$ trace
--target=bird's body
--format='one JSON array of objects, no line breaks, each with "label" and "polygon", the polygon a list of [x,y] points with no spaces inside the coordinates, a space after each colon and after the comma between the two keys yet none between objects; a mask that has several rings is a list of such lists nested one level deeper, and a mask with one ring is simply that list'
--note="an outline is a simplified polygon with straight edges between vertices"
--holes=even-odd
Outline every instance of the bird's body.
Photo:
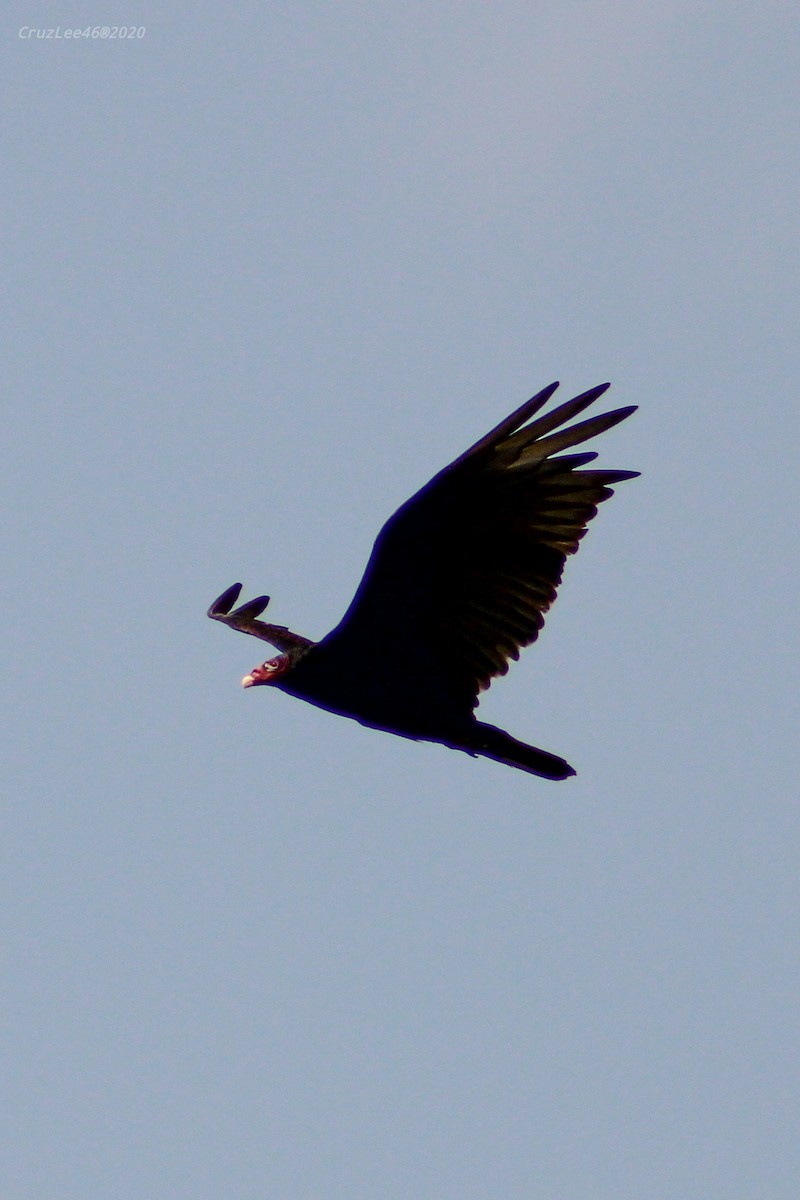
[{"label": "bird's body", "polygon": [[370,727],[496,759],[547,778],[560,779],[575,773],[563,759],[529,746],[476,719],[477,694],[536,638],[560,581],[566,555],[574,553],[597,504],[612,494],[610,485],[638,474],[632,471],[581,470],[596,454],[554,456],[623,420],[634,408],[619,409],[552,433],[599,397],[609,385],[599,386],[526,425],[558,386],[553,384],[528,402],[432,479],[388,520],[378,537],[359,588],[340,624],[318,643],[257,619],[269,601],[265,596],[231,611],[242,587],[234,584],[210,607],[208,616],[272,643],[284,653],[254,669],[243,681],[246,686],[267,684]]}]

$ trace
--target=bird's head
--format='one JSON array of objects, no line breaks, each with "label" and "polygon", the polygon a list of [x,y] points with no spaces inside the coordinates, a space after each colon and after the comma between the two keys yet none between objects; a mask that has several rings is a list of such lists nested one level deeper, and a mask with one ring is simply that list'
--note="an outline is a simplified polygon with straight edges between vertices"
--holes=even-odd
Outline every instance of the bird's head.
[{"label": "bird's head", "polygon": [[292,667],[292,659],[290,655],[283,653],[257,666],[247,675],[242,680],[242,687],[250,687],[275,683]]}]

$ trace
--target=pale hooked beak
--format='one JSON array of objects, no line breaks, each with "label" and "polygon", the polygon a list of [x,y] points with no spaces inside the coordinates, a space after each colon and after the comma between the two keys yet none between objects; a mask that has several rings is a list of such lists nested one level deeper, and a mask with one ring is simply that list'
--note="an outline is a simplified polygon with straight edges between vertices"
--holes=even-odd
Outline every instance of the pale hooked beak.
[{"label": "pale hooked beak", "polygon": [[246,688],[266,683],[268,679],[268,674],[262,666],[257,666],[248,674],[244,676],[241,682],[242,687]]}]

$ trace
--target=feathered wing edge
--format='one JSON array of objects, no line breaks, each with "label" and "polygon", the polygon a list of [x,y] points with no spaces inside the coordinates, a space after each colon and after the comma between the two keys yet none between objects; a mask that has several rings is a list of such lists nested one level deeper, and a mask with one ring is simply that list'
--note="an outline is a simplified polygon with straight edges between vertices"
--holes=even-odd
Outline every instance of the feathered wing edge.
[{"label": "feathered wing edge", "polygon": [[[522,405],[466,450],[435,476],[434,479],[459,466],[465,461],[486,451],[493,450],[500,441],[513,432],[544,406],[560,385],[556,380]],[[606,384],[600,386],[599,395],[611,385]]]},{"label": "feathered wing edge", "polygon": [[[629,406],[595,416],[565,428],[558,428],[594,403],[611,385],[601,384],[562,404],[532,422],[525,424],[550,398],[559,384],[552,384],[538,393],[440,472],[419,495],[420,499],[452,484],[460,477],[497,481],[492,491],[501,507],[507,507],[509,518],[527,526],[527,534],[519,540],[520,554],[514,554],[498,575],[493,571],[493,584],[482,600],[474,586],[462,593],[463,609],[460,622],[448,621],[438,634],[454,658],[461,661],[481,692],[489,686],[493,677],[505,674],[510,660],[517,660],[521,649],[535,641],[557,592],[566,558],[575,552],[600,503],[613,494],[611,485],[638,476],[638,471],[581,469],[598,457],[591,451],[557,457],[558,452],[594,437],[629,417],[637,406]],[[528,539],[533,536],[539,555]]]},{"label": "feathered wing edge", "polygon": [[288,652],[299,649],[307,649],[315,645],[313,641],[293,632],[284,626],[273,625],[257,619],[267,606],[270,598],[266,596],[261,596],[231,611],[242,590],[242,583],[235,583],[219,596],[208,609],[207,616],[217,620],[231,628],[266,641],[282,652]]},{"label": "feathered wing edge", "polygon": [[[529,423],[531,417],[541,410],[560,385],[557,380],[546,387],[512,413],[444,468],[431,480],[432,484],[451,472],[463,467],[468,461],[498,456],[498,465],[505,467],[519,461],[528,464],[549,458],[563,449],[590,439],[623,420],[636,411],[637,405],[629,406],[596,416],[561,431],[549,439],[544,436],[589,407],[612,386],[607,382],[596,386],[574,398],[559,405],[534,421]],[[638,472],[615,472],[627,478],[637,476]],[[596,458],[596,454],[592,453],[583,462]]]}]

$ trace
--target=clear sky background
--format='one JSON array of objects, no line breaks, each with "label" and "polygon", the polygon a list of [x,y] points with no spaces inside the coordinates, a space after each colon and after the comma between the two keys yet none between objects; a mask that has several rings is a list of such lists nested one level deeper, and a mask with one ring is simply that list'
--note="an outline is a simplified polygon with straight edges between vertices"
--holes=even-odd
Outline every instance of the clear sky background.
[{"label": "clear sky background", "polygon": [[[798,1120],[798,258],[798,13],[784,2],[328,3],[119,7],[6,5],[2,23],[4,254],[2,839],[4,1200],[782,1200],[800,1195]],[[603,465],[643,471],[603,508],[568,573],[541,640],[483,700],[483,716],[575,763],[578,779],[554,785],[489,762],[372,732],[240,679],[262,656],[259,644],[206,621],[207,604],[234,579],[273,596],[270,619],[319,638],[342,616],[383,520],[433,473],[552,378],[567,396],[610,378],[612,405],[640,404],[638,415],[597,442]],[[19,27],[143,24],[141,40],[25,40]]]}]

